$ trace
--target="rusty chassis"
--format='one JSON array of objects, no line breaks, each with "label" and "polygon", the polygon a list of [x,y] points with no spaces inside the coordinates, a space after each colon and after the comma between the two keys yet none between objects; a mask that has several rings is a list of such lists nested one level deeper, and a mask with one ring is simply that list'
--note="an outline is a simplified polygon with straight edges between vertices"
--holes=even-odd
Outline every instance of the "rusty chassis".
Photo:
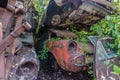
[{"label": "rusty chassis", "polygon": [[0,76],[0,80],[22,80],[35,80],[37,79],[37,75],[39,70],[39,59],[38,61],[36,53],[33,48],[29,47],[27,47],[19,40],[19,36],[24,32],[25,34],[26,30],[27,30],[31,29],[31,25],[27,21],[23,22],[24,16],[25,16],[27,11],[24,7],[23,3],[21,1],[13,0],[5,0],[4,2],[6,1],[6,4],[2,5],[4,4],[0,2],[0,62],[0,71],[1,69]]}]

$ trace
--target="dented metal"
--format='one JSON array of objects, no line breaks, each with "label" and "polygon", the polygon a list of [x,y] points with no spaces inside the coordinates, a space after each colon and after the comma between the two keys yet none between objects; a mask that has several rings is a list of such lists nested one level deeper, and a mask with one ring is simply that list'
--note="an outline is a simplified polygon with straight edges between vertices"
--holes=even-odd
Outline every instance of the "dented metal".
[{"label": "dented metal", "polygon": [[119,62],[120,58],[120,56],[115,57],[116,54],[117,56],[117,54],[116,50],[113,49],[108,45],[113,44],[114,44],[114,39],[107,37],[106,38],[102,38],[98,39],[96,46],[95,59],[95,63],[94,64],[95,66],[94,67],[95,75],[97,79],[98,80],[119,80],[120,79],[120,75],[119,74],[115,74],[114,72],[113,65],[115,65],[120,66]]},{"label": "dented metal", "polygon": [[[81,31],[90,27],[92,25],[99,21],[107,15],[112,13],[112,11],[114,12],[116,8],[110,1],[104,0],[98,1],[100,0],[50,0],[50,3],[49,3],[44,16],[43,19],[43,23],[45,28],[41,27],[40,31],[42,28],[44,33],[44,29],[47,28],[44,34],[42,32],[43,36],[48,30],[48,37],[49,39],[53,37],[54,33],[56,38],[56,36],[61,38],[61,40],[52,41],[48,40],[47,45],[47,47],[51,53],[52,53],[55,58],[55,59],[61,68],[67,71],[76,72],[87,70],[91,60],[93,60],[94,62],[95,48],[97,47],[95,41],[97,42],[97,40],[92,37],[89,37],[90,41],[92,41],[84,45],[84,43],[80,42],[79,43],[75,41],[69,40],[70,38],[74,39],[78,37],[73,33],[71,31],[71,25],[72,25],[78,28],[75,29],[78,29],[77,31]],[[42,39],[40,39],[42,45]],[[79,27],[80,25],[80,28],[79,30]],[[75,25],[79,25],[77,26]],[[66,39],[67,37],[67,41]],[[89,32],[89,29],[88,30]],[[98,40],[98,37],[97,38]],[[43,40],[44,42],[44,39]]]},{"label": "dented metal", "polygon": [[117,9],[115,5],[113,5],[110,1],[104,0],[91,0],[93,1],[100,4],[110,8],[114,10],[116,10]]},{"label": "dented metal", "polygon": [[[104,16],[112,13],[112,10],[115,10],[116,8],[111,2],[104,0],[101,1],[97,0],[51,0],[49,4],[48,5],[46,13],[45,18],[44,24],[47,26],[62,26],[74,24],[79,23],[85,25],[91,25],[102,19]],[[50,13],[52,14],[49,14]]]},{"label": "dented metal", "polygon": [[12,40],[14,40],[26,29],[24,28],[29,28],[31,27],[26,24],[28,23],[26,23],[21,27],[19,28],[14,31],[6,38],[1,42],[0,43],[0,50],[1,48],[0,53],[9,45],[14,41]]},{"label": "dented metal", "polygon": [[[0,76],[0,80],[36,80],[37,78],[38,73],[39,69],[39,61],[35,52],[32,47],[33,42],[28,48],[27,46],[26,48],[25,45],[18,39],[19,35],[26,30],[28,30],[32,27],[31,26],[27,21],[23,21],[23,19],[25,15],[27,9],[25,9],[22,2],[15,0],[8,0],[8,4],[7,5],[5,9],[3,9],[3,13],[1,12],[0,13],[0,18],[2,22],[3,27],[3,31],[2,29],[1,22],[0,25],[0,58],[1,62],[0,67],[1,71]],[[13,22],[12,23],[13,17],[15,18]],[[0,1],[0,5],[1,7],[1,3]],[[0,9],[1,11],[2,11],[2,9]],[[2,14],[2,19],[1,17]],[[2,39],[3,38],[5,39]]]},{"label": "dented metal", "polygon": [[[29,39],[33,39],[33,38],[26,36],[29,38],[18,40],[19,39],[14,40],[26,29],[30,29],[31,25],[25,21],[22,25],[22,20],[26,12],[26,8],[25,10],[24,7],[23,3],[16,0],[9,0],[8,4],[4,6],[3,6],[0,1],[0,7],[6,8],[4,11],[3,9],[4,13],[2,19],[2,24],[4,29],[3,32],[9,34],[3,41],[2,39],[3,35],[1,29],[0,34],[0,55],[1,63],[0,70],[1,68],[1,73],[0,79],[7,80],[36,80],[39,70],[40,63],[34,50],[30,51],[33,44],[33,41],[26,40]],[[94,45],[87,43],[84,47],[83,43],[79,43],[75,41],[71,40],[67,40],[63,39],[63,40],[52,41],[48,41],[47,43],[47,47],[51,53],[52,53],[60,67],[66,71],[77,72],[88,70],[90,64],[91,64],[90,60],[93,59],[95,60],[95,64],[94,71],[98,80],[104,79],[113,80],[111,79],[119,80],[120,78],[120,77],[112,73],[112,67],[108,68],[104,63],[105,60],[109,60],[112,64],[113,63],[117,64],[120,58],[114,58],[113,54],[112,56],[107,55],[111,49],[107,49],[108,51],[104,48],[102,40],[106,40],[106,43],[110,41],[105,39],[100,39],[94,40],[89,37],[89,38],[93,44]],[[107,1],[108,0],[51,0],[47,8],[47,10],[45,14],[45,18],[43,21],[44,25],[48,27],[52,27],[54,29],[48,29],[49,32],[55,33],[57,37],[64,38],[76,38],[77,36],[73,33],[70,31],[68,25],[75,24],[87,25],[88,26],[92,25],[103,18],[105,16],[111,13],[111,10],[116,10],[116,8],[112,3]],[[7,28],[8,29],[10,30],[9,25],[10,21],[14,14],[16,17],[17,15],[15,29],[12,33],[6,32]],[[25,47],[25,44],[21,44],[24,43],[28,43],[30,47]],[[4,53],[9,53],[6,55],[6,59],[5,57]],[[55,28],[59,26],[60,30]],[[10,46],[8,50],[7,51],[8,46]],[[4,60],[5,58],[6,60],[6,64]],[[5,77],[4,74],[2,75],[5,71]],[[23,2],[26,0],[22,0]],[[3,78],[6,77],[6,79]],[[6,17],[7,14],[7,19]],[[87,54],[90,53],[89,55]],[[95,54],[95,59],[94,57]],[[103,58],[100,57],[102,56]]]},{"label": "dented metal", "polygon": [[[47,48],[51,50],[50,51],[54,56],[57,62],[60,66],[62,69],[69,71],[76,72],[83,71],[88,69],[89,61],[87,61],[85,51],[83,50],[83,46],[74,41],[68,40],[59,40],[57,41],[48,41],[47,44]],[[87,48],[88,50],[90,49],[88,48]]]},{"label": "dented metal", "polygon": [[13,62],[12,67],[10,71],[8,76],[8,80],[36,80],[37,78],[37,77],[39,70],[39,64],[40,66],[39,61],[37,57],[36,52],[32,50],[32,51],[26,53],[25,52],[23,56],[22,54],[22,57],[19,56],[15,58],[15,60]]}]

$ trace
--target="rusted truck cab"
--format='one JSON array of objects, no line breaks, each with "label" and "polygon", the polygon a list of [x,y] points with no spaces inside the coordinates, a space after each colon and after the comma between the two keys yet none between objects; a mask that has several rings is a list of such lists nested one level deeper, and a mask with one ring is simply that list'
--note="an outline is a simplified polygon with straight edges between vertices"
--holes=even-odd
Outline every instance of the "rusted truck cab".
[{"label": "rusted truck cab", "polygon": [[[59,40],[57,41],[48,41],[47,46],[47,47],[51,53],[52,53],[55,58],[55,59],[61,68],[67,71],[76,72],[88,70],[88,66],[90,65],[90,62],[89,62],[92,57],[93,56],[89,57],[85,57],[87,56],[84,50],[83,51],[83,47],[84,47],[82,43],[77,43],[76,41],[70,40]],[[91,51],[91,52],[93,52],[93,48],[92,45],[88,44],[86,44],[86,49]],[[91,53],[91,54],[92,56],[93,54]]]},{"label": "rusted truck cab", "polygon": [[101,38],[100,40],[99,38],[96,44],[95,53],[94,61],[95,59],[94,64],[94,69],[97,80],[120,80],[120,75],[119,74],[115,74],[114,69],[114,67],[113,69],[114,65],[120,66],[119,64],[120,56],[117,55],[117,50],[111,48],[110,45],[110,44],[114,44],[114,39],[108,38]]},{"label": "rusted truck cab", "polygon": [[[90,45],[90,43],[85,46],[83,46],[83,43],[79,43],[75,41],[69,40],[62,40],[52,41],[48,41],[47,46],[55,58],[55,59],[60,67],[64,70],[74,72],[87,71],[91,65],[92,63],[93,65],[94,71],[93,71],[97,80],[118,80],[120,79],[120,75],[115,74],[114,69],[114,65],[119,66],[120,66],[119,64],[120,56],[117,56],[117,49],[113,49],[110,45],[114,44],[114,39],[106,37],[105,38],[101,38],[97,36],[90,36],[89,39],[91,43]],[[90,53],[86,53],[85,49],[83,48],[85,48],[90,51],[91,51]],[[90,61],[93,60],[93,63]]]}]

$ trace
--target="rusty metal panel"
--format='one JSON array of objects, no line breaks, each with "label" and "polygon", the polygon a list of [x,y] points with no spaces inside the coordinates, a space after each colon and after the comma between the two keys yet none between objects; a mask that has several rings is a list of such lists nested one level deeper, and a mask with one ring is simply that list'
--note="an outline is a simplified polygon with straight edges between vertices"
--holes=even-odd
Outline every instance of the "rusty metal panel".
[{"label": "rusty metal panel", "polygon": [[47,9],[45,10],[47,10],[44,17],[44,21],[43,23],[48,27],[52,26],[56,27],[56,25],[60,27],[62,27],[60,26],[64,27],[68,25],[81,23],[79,24],[84,25],[85,25],[89,26],[96,23],[98,21],[105,17],[106,15],[111,14],[112,9],[114,12],[116,8],[112,3],[113,2],[110,2],[106,0],[101,0],[103,1],[99,0],[63,0],[65,1],[59,0],[60,1],[56,0],[52,0],[54,1],[51,1],[48,5]]},{"label": "rusty metal panel", "polygon": [[3,29],[2,24],[0,21],[0,43],[2,40],[3,36],[3,32],[2,27]]},{"label": "rusty metal panel", "polygon": [[114,5],[108,1],[106,0],[91,0],[102,5],[107,6],[105,7],[110,7],[111,9],[116,10],[117,9],[115,5]]},{"label": "rusty metal panel", "polygon": [[[14,57],[14,55],[16,51],[16,46],[19,41],[20,40],[16,39],[12,41],[14,42],[10,45],[9,49],[11,50],[8,51],[8,55],[6,59],[6,79],[8,79],[8,76],[9,72],[11,69],[13,63]],[[20,13],[15,16],[17,16],[14,30],[15,30],[21,27],[22,25],[22,20],[24,16],[25,15]],[[18,2],[17,1],[15,5],[17,8],[21,8],[22,9],[23,8],[23,4],[21,4]],[[13,10],[16,11],[16,10],[17,9]],[[18,6],[18,4],[19,4],[19,5]],[[10,27],[10,26],[9,25],[9,27]],[[7,33],[7,32],[6,31],[6,33]]]},{"label": "rusty metal panel", "polygon": [[0,7],[0,23],[2,20],[1,21],[2,16],[1,15],[3,15],[5,9],[1,8]]},{"label": "rusty metal panel", "polygon": [[69,37],[76,38],[77,36],[77,35],[69,31],[65,30],[60,30],[50,29],[50,31],[54,33],[59,37]]},{"label": "rusty metal panel", "polygon": [[35,52],[36,51],[31,50],[33,51],[29,51],[25,52],[25,51],[21,49],[20,54],[22,51],[22,56],[16,56],[16,57],[13,62],[12,67],[12,68],[9,73],[8,78],[7,80],[36,80],[37,78],[38,73],[39,69],[39,64],[40,66],[39,61]]},{"label": "rusty metal panel", "polygon": [[32,27],[28,24],[30,23],[25,23],[19,28],[18,28],[12,32],[11,33],[8,37],[7,37],[1,42],[0,43],[0,50],[1,48],[0,53],[9,45],[22,33],[25,29],[30,29]]},{"label": "rusty metal panel", "polygon": [[[3,51],[2,53],[4,54],[0,54],[0,71],[1,69],[0,74],[0,80],[5,80],[5,56]],[[2,30],[3,26],[2,28],[2,23],[0,21],[0,41],[1,43],[3,36],[3,32]],[[1,16],[1,15],[0,14],[0,16]]]},{"label": "rusty metal panel", "polygon": [[[1,60],[0,67],[1,71],[0,76],[0,80],[14,80],[21,79],[19,80],[23,79],[22,80],[27,78],[28,79],[35,80],[37,79],[37,75],[39,70],[39,60],[37,58],[35,51],[33,51],[29,52],[29,50],[32,48],[30,47],[31,48],[26,48],[26,50],[24,53],[24,50],[21,52],[25,54],[18,53],[22,55],[23,56],[18,56],[21,58],[19,58],[14,54],[17,53],[21,50],[23,46],[21,42],[17,39],[16,39],[25,29],[27,30],[31,28],[31,25],[30,24],[26,22],[22,22],[23,20],[24,15],[25,11],[25,10],[22,3],[18,1],[16,3],[16,0],[9,0],[9,1],[4,14],[3,13],[2,19],[4,31],[5,34],[4,35],[5,39],[1,40],[3,36],[2,32],[2,28],[0,25],[0,62]],[[11,19],[13,16],[13,15],[16,16],[15,27],[15,28],[10,34],[10,31],[6,32],[6,29],[11,29],[11,27],[10,23]],[[4,52],[8,54],[6,56],[4,59]],[[14,67],[13,68],[14,64],[19,64],[18,66]],[[10,72],[10,70],[12,74],[15,74],[15,76],[11,75]],[[6,62],[3,60],[6,59]],[[14,72],[15,70],[16,68],[16,72]],[[0,14],[2,15],[1,11]],[[26,51],[28,54],[25,53]],[[6,50],[6,51],[3,50],[7,49]],[[15,69],[14,70],[14,71],[11,70]],[[2,10],[1,8],[0,10]],[[7,15],[7,19],[6,17]],[[12,27],[14,27],[13,25]],[[16,59],[17,57],[17,61]],[[17,78],[16,76],[17,74]]]},{"label": "rusty metal panel", "polygon": [[2,54],[0,54],[0,80],[5,80],[5,59],[4,55],[5,57],[4,53]]},{"label": "rusty metal panel", "polygon": [[[9,25],[8,25],[12,16],[13,16],[13,13],[7,10],[6,9],[2,17],[2,22],[4,30],[5,31],[8,26],[9,28]],[[9,4],[13,6],[15,5],[16,1],[17,0],[9,0],[8,3]],[[7,14],[7,19],[6,17]]]},{"label": "rusty metal panel", "polygon": [[[15,24],[15,29],[14,30],[16,30],[17,28],[20,28],[22,26],[22,20],[23,20],[24,14],[19,13],[18,15],[16,15],[17,16],[16,24]],[[15,52],[15,47],[17,43],[17,39],[16,39],[13,41],[13,45],[10,46],[11,50],[10,53],[14,55]],[[18,8],[21,8],[22,9],[23,8],[23,4],[19,4],[17,1],[15,5]],[[18,4],[19,4],[19,5]]]},{"label": "rusty metal panel", "polygon": [[[77,42],[69,40],[59,40],[57,41],[48,41],[47,46],[49,50],[50,48],[50,51],[53,55],[55,58],[57,62],[60,66],[62,69],[73,72],[77,72],[87,70],[88,68],[89,60],[87,63],[85,53],[83,49],[83,46],[82,45],[77,43]],[[87,47],[85,47],[88,49],[91,49]]]},{"label": "rusty metal panel", "polygon": [[[120,57],[120,56],[116,57],[115,58],[116,51],[112,49],[110,48],[112,47],[108,47],[108,43],[111,44],[109,43],[113,43],[113,39],[109,38],[100,38],[97,42],[96,48],[95,59],[95,64],[94,68],[97,80],[119,80],[120,78],[120,76],[114,73],[113,70],[113,65],[108,65],[111,64],[112,64],[116,65],[120,67],[119,63]],[[107,62],[109,62],[109,64],[105,64]]]}]

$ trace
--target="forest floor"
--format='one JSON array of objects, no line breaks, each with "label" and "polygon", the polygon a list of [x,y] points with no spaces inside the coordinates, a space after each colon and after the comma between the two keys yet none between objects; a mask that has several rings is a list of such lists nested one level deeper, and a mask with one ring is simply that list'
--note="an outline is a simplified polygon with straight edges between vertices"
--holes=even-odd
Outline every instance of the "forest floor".
[{"label": "forest floor", "polygon": [[93,80],[89,77],[91,76],[86,72],[73,73],[67,72],[63,70],[56,71],[50,70],[41,70],[39,75],[38,80]]},{"label": "forest floor", "polygon": [[62,69],[58,66],[57,71],[52,64],[52,67],[50,64],[44,65],[44,63],[42,63],[40,69],[39,73],[38,78],[37,80],[92,80],[92,76],[91,78],[90,74],[87,73],[87,71],[83,71],[78,73],[74,73],[66,71]]}]

